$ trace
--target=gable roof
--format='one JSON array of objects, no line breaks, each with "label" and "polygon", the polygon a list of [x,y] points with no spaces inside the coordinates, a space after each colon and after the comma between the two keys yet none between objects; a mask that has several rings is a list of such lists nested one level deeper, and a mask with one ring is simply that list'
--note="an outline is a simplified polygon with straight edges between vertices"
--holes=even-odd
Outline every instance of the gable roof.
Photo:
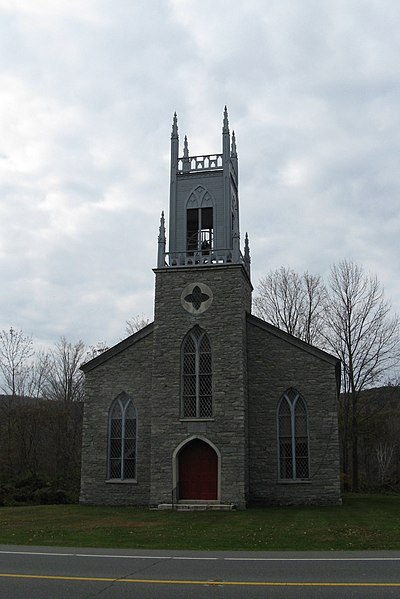
[{"label": "gable roof", "polygon": [[341,378],[341,362],[339,358],[298,338],[261,319],[251,314],[247,314],[247,322],[251,325],[259,328],[297,348],[310,354],[317,358],[334,366],[336,374],[337,388],[338,394],[340,390]]},{"label": "gable roof", "polygon": [[[253,315],[247,313],[247,323],[261,329],[295,347],[312,355],[317,358],[334,366],[336,373],[338,394],[340,390],[341,372],[341,363],[340,359],[333,355],[304,341]],[[97,367],[153,333],[154,327],[154,321],[104,352],[80,366],[80,369],[86,374]]]},{"label": "gable roof", "polygon": [[334,365],[338,362],[340,362],[340,359],[333,355],[304,341],[297,337],[278,328],[270,323],[250,314],[247,314],[247,322],[266,331],[274,336],[279,338],[303,350],[321,359]]},{"label": "gable roof", "polygon": [[97,367],[138,342],[153,333],[154,323],[152,322],[141,329],[102,353],[87,362],[83,363],[79,368],[86,374]]}]

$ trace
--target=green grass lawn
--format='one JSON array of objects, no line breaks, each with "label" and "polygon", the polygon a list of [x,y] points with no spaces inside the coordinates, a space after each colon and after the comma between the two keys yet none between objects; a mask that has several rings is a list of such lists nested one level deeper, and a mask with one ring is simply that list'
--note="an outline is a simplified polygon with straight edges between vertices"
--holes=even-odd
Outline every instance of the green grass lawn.
[{"label": "green grass lawn", "polygon": [[400,496],[350,495],[344,498],[343,506],[327,507],[276,507],[258,508],[234,512],[172,512],[122,507],[98,507],[74,505],[7,507],[0,507],[0,544],[11,544],[160,549],[235,550],[400,550]]}]

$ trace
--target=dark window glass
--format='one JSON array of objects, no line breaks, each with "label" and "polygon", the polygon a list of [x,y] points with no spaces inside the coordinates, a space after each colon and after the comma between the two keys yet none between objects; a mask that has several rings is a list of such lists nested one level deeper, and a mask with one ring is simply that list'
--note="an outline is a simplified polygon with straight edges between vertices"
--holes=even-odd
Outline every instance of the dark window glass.
[{"label": "dark window glass", "polygon": [[282,479],[305,479],[309,477],[308,422],[306,405],[304,400],[295,389],[289,389],[283,396],[279,404],[278,413],[279,460],[279,477]]},{"label": "dark window glass", "polygon": [[209,340],[205,332],[196,326],[187,336],[183,344],[182,351],[182,416],[193,418],[205,418],[212,417],[213,412],[212,407],[212,374],[211,351]]},{"label": "dark window glass", "polygon": [[111,479],[131,479],[136,478],[136,442],[137,428],[136,411],[132,401],[123,395],[115,400],[110,410],[109,425],[109,444],[108,477]]},{"label": "dark window glass", "polygon": [[195,251],[198,249],[199,239],[199,211],[196,207],[196,209],[187,209],[187,251]]},{"label": "dark window glass", "polygon": [[205,254],[209,252],[213,247],[213,209],[211,206],[206,208],[192,208],[187,210],[187,237],[186,248],[188,252],[192,252],[201,251]]}]

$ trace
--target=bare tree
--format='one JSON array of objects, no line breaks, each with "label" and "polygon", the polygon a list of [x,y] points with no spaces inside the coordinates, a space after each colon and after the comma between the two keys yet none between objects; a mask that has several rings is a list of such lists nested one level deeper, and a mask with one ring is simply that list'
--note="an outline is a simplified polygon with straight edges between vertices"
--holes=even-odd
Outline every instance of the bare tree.
[{"label": "bare tree", "polygon": [[385,484],[388,478],[390,468],[396,446],[395,442],[391,442],[381,440],[375,447],[375,454],[378,466],[379,477],[379,481],[381,485]]},{"label": "bare tree", "polygon": [[30,361],[33,355],[33,341],[31,337],[27,336],[20,330],[16,330],[11,327],[9,331],[3,330],[0,331],[0,371],[2,375],[2,379],[1,387],[4,392],[13,396],[20,395],[24,395],[27,382],[29,378],[30,365]]},{"label": "bare tree", "polygon": [[89,346],[86,352],[85,362],[86,362],[93,359],[99,355],[103,353],[109,349],[105,342],[99,342],[95,345],[93,345]]},{"label": "bare tree", "polygon": [[126,335],[129,336],[137,332],[149,324],[150,320],[149,318],[144,316],[144,314],[140,314],[142,315],[137,315],[126,321],[126,325],[125,330]]},{"label": "bare tree", "polygon": [[31,398],[38,398],[42,397],[44,384],[48,377],[51,364],[49,354],[42,349],[37,349],[32,360],[31,361],[28,368],[29,372],[26,380],[25,395]]},{"label": "bare tree", "polygon": [[81,340],[75,343],[68,342],[65,337],[61,337],[54,349],[49,355],[49,368],[44,386],[44,390],[43,394],[46,399],[58,400],[67,402],[83,400],[83,374],[80,370],[80,365],[83,363],[86,356],[86,349],[84,344]]},{"label": "bare tree", "polygon": [[8,477],[13,469],[12,440],[12,431],[14,423],[14,406],[16,397],[24,395],[29,381],[31,365],[31,359],[33,355],[33,342],[31,337],[25,335],[22,331],[10,327],[9,331],[3,330],[0,331],[0,372],[2,376],[1,389],[5,392],[6,396],[0,404],[3,419],[5,423],[5,435],[3,432],[3,440],[6,459],[6,470]]},{"label": "bare tree", "polygon": [[[7,394],[0,396],[0,481],[6,480],[11,485],[16,481],[20,482],[26,479],[51,480],[56,487],[76,491],[79,478],[82,415],[82,407],[79,401],[83,396],[83,375],[78,368],[87,352],[83,342],[71,343],[62,338],[52,351],[34,350],[32,339],[21,332],[12,328],[8,331],[0,331],[0,389]],[[40,398],[62,401],[44,401]]]},{"label": "bare tree", "polygon": [[399,322],[397,316],[391,316],[391,305],[384,297],[383,289],[375,276],[366,274],[362,268],[351,261],[343,261],[332,267],[325,312],[326,331],[325,336],[327,347],[342,360],[342,405],[343,463],[344,473],[349,474],[349,462],[346,449],[351,446],[351,482],[353,491],[358,491],[358,428],[360,416],[360,394],[364,389],[377,385],[393,367],[399,354]]},{"label": "bare tree", "polygon": [[283,267],[271,272],[259,281],[258,294],[254,301],[254,310],[257,316],[271,323],[279,328],[312,344],[318,344],[321,339],[321,332],[323,325],[325,290],[321,277],[317,275],[312,275],[306,272],[301,275],[288,268]]},{"label": "bare tree", "polygon": [[303,340],[310,344],[319,345],[323,344],[324,314],[324,309],[326,298],[326,289],[320,275],[313,275],[306,272],[303,275],[303,283],[305,291],[304,298],[304,308],[302,320],[303,322],[303,330],[300,336]]}]

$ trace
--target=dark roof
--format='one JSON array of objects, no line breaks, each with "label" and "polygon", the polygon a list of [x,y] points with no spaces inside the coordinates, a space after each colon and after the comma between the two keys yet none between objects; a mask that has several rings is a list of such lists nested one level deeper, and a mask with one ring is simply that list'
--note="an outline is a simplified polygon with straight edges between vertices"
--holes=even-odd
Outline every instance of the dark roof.
[{"label": "dark roof", "polygon": [[323,360],[335,365],[335,364],[341,360],[335,356],[300,339],[255,316],[248,314],[247,317],[247,321],[251,324],[269,332],[271,334]]},{"label": "dark roof", "polygon": [[[340,378],[341,364],[340,359],[327,352],[308,343],[251,314],[247,314],[247,322],[251,325],[255,326],[284,341],[322,360],[331,364],[335,367],[338,387],[338,393],[340,388]],[[132,346],[144,338],[153,333],[154,323],[152,322],[142,329],[85,363],[80,366],[81,370],[86,373],[97,367],[128,348]]]},{"label": "dark roof", "polygon": [[285,341],[290,344],[328,363],[332,364],[335,368],[336,373],[337,391],[339,394],[341,381],[341,362],[339,358],[298,338],[261,319],[248,313],[247,318],[247,322],[252,325],[264,330],[270,334]]},{"label": "dark roof", "polygon": [[154,327],[154,323],[150,323],[143,328],[97,356],[81,365],[80,368],[85,374],[116,355],[125,350],[152,333]]}]

